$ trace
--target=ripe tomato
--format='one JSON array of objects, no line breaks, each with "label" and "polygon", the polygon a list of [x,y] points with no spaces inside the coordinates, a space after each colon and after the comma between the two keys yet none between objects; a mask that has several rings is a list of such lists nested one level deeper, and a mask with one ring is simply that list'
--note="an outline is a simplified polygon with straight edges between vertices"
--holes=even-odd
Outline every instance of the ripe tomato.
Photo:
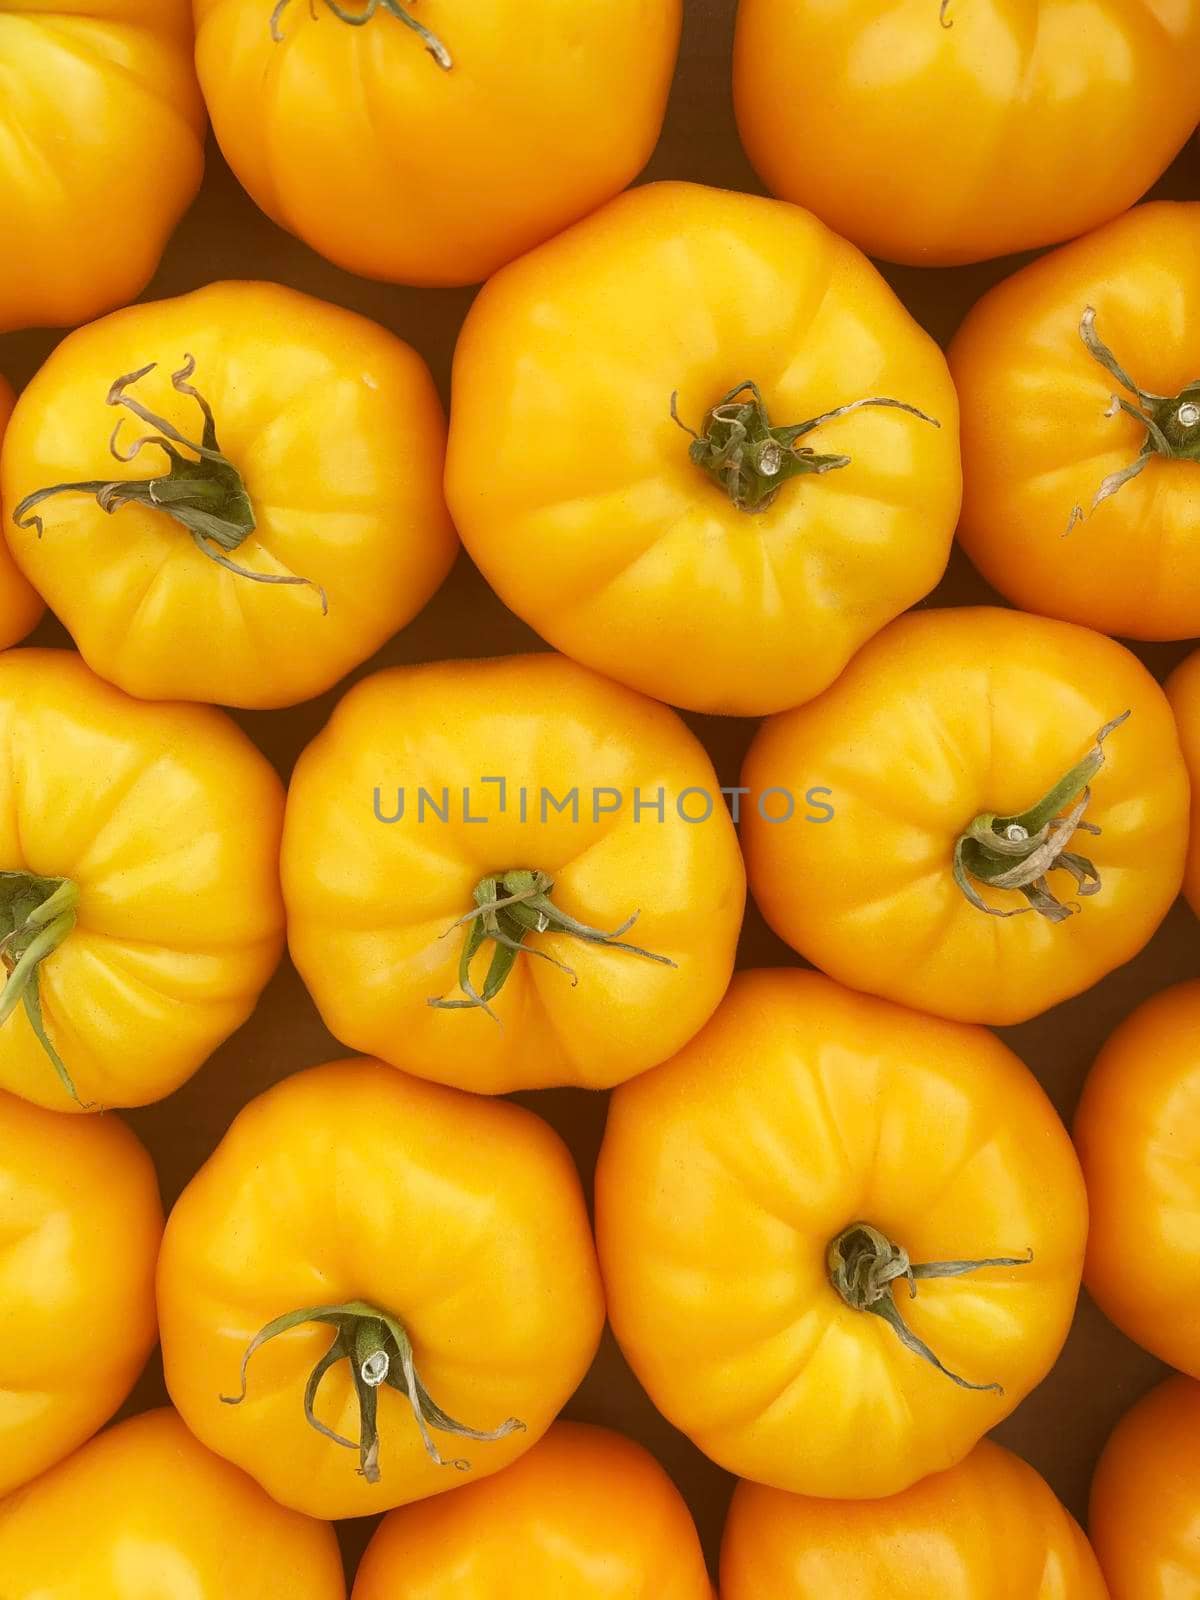
[{"label": "ripe tomato", "polygon": [[[278,1502],[329,1519],[370,1514],[453,1488],[507,1466],[540,1438],[586,1372],[604,1325],[603,1299],[583,1195],[567,1149],[541,1119],[507,1102],[474,1097],[405,1077],[376,1061],[337,1062],[293,1076],[250,1103],[178,1202],[169,1220],[159,1266],[158,1302],[167,1386],[182,1415],[203,1443],[249,1471]],[[471,1459],[442,1459],[430,1430],[453,1446]]]},{"label": "ripe tomato", "polygon": [[804,1498],[749,1482],[738,1484],[724,1535],[721,1566],[722,1600],[949,1600],[1109,1600],[1096,1558],[1081,1530],[1038,1473],[1010,1452],[985,1439],[958,1465],[888,1499],[854,1502]]},{"label": "ripe tomato", "polygon": [[334,1530],[276,1505],[243,1473],[202,1448],[172,1411],[164,1409],[134,1418],[105,1433],[28,1488],[0,1504],[0,1560],[5,1600],[234,1600],[344,1600],[345,1584]]},{"label": "ripe tomato", "polygon": [[1200,204],[1146,205],[1000,282],[972,311],[951,346],[950,360],[962,400],[965,496],[960,539],[985,577],[1017,605],[1132,638],[1170,639],[1200,634],[1200,540],[1194,534],[1200,495],[1200,286],[1188,265],[1200,257]]},{"label": "ripe tomato", "polygon": [[468,550],[503,600],[559,649],[646,693],[697,710],[756,716],[804,701],[826,688],[865,639],[935,586],[945,567],[961,497],[956,401],[943,355],[860,254],[806,213],[780,203],[689,184],[665,183],[635,190],[495,277],[475,300],[457,347],[446,483],[450,505]]},{"label": "ripe tomato", "polygon": [[[22,639],[37,623],[43,612],[42,600],[19,572],[4,542],[0,540],[0,648],[6,648]],[[0,445],[3,440],[14,403],[14,395],[6,380],[0,375]]]},{"label": "ripe tomato", "polygon": [[21,327],[74,325],[137,297],[156,269],[167,238],[198,190],[202,176],[205,115],[192,60],[193,36],[190,0],[5,0],[0,7],[0,59],[4,64],[4,91],[0,106],[0,333]]},{"label": "ripe tomato", "polygon": [[445,423],[431,377],[421,358],[387,331],[356,315],[273,284],[220,283],[174,300],[129,308],[68,337],[24,392],[11,421],[0,471],[5,533],[16,561],[71,631],[89,666],[134,695],[259,707],[288,705],[329,688],[412,618],[443,580],[458,547],[440,490]]},{"label": "ripe tomato", "polygon": [[625,188],[649,158],[659,136],[679,42],[682,0],[491,0],[484,6],[435,0],[195,0],[198,68],[217,138],[229,164],[263,210],[338,265],[364,276],[418,284],[474,283]]},{"label": "ripe tomato", "polygon": [[920,265],[955,265],[1057,242],[1096,226],[1123,212],[1157,180],[1200,121],[1200,0],[1162,6],[1143,0],[1080,0],[1080,4],[1030,7],[958,0],[909,1],[903,0],[740,0],[733,84],[739,130],[749,157],[770,190],[811,209],[874,256]]},{"label": "ripe tomato", "polygon": [[488,661],[458,661],[380,673],[353,688],[297,764],[290,791],[282,852],[291,953],[330,1030],[343,1042],[428,1078],[487,1093],[565,1084],[605,1088],[667,1058],[708,1019],[729,984],[742,917],[746,884],[735,833],[705,750],[673,713],[560,657],[545,654]]},{"label": "ripe tomato", "polygon": [[1200,1592],[1200,1457],[1195,1446],[1200,1428],[1200,1383],[1176,1375],[1157,1387],[1124,1416],[1108,1442],[1093,1478],[1088,1528],[1113,1600],[1186,1600]]},{"label": "ripe tomato", "polygon": [[68,1111],[147,1104],[179,1087],[251,1012],[281,953],[284,929],[276,866],[283,797],[277,777],[241,730],[213,708],[144,704],[94,677],[75,654],[60,650],[17,650],[0,655],[0,722],[5,734],[0,768],[0,924],[6,980],[0,999],[0,1086],[48,1108]]},{"label": "ripe tomato", "polygon": [[844,990],[817,973],[782,970],[739,973],[715,1018],[676,1058],[615,1092],[596,1176],[597,1237],[613,1329],[636,1374],[663,1413],[726,1470],[794,1492],[838,1499],[890,1495],[959,1460],[1048,1373],[1070,1329],[1087,1233],[1084,1186],[1068,1136],[1035,1079],[995,1036]]},{"label": "ripe tomato", "polygon": [[1075,1136],[1088,1188],[1092,1219],[1085,1276],[1091,1296],[1124,1333],[1171,1365],[1200,1377],[1200,980],[1163,991],[1144,1003],[1120,1026],[1102,1050],[1089,1077],[1076,1115]]},{"label": "ripe tomato", "polygon": [[1176,716],[1181,745],[1197,800],[1193,810],[1190,844],[1184,881],[1184,891],[1194,911],[1200,917],[1200,650],[1190,656],[1176,669],[1167,682],[1166,690]]},{"label": "ripe tomato", "polygon": [[493,1600],[516,1593],[545,1600],[714,1600],[702,1552],[688,1508],[666,1473],[646,1451],[621,1435],[596,1427],[560,1422],[512,1468],[452,1496],[391,1512],[371,1542],[358,1573],[352,1600]]},{"label": "ripe tomato", "polygon": [[[872,641],[820,701],[770,720],[757,736],[745,763],[744,844],[752,891],[769,923],[793,947],[840,982],[945,1016],[995,1024],[1018,1023],[1087,988],[1144,947],[1179,892],[1187,837],[1188,783],[1169,707],[1160,688],[1132,654],[1106,637],[1066,624],[1000,609],[970,608],[907,615]],[[814,782],[829,793],[827,826],[811,825],[787,799]]]},{"label": "ripe tomato", "polygon": [[117,1118],[66,1119],[0,1092],[0,1395],[0,1496],[34,1477],[79,1446],[118,1408],[134,1383],[157,1337],[153,1275],[164,1221],[152,1162],[132,1132]]}]

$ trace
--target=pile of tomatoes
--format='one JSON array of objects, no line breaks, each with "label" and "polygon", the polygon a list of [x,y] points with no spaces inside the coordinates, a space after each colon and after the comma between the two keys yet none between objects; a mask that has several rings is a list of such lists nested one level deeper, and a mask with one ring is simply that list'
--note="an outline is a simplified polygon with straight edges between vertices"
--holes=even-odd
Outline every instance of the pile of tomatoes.
[{"label": "pile of tomatoes", "polygon": [[[716,1600],[693,1514],[662,1465],[623,1432],[562,1419],[608,1328],[660,1416],[737,1481],[719,1549],[722,1600],[1200,1600],[1200,975],[1153,993],[1104,1044],[1068,1132],[1038,1079],[996,1033],[1096,987],[1143,951],[1181,895],[1200,915],[1200,650],[1200,309],[1200,197],[1141,202],[1200,123],[1200,1],[740,0],[729,78],[742,146],[769,195],[668,180],[629,189],[658,145],[685,20],[700,36],[735,6],[655,0],[0,0],[0,365],[19,330],[67,330],[18,396],[0,379],[0,1585],[2,1600],[347,1600],[335,1522],[382,1514],[352,1582],[357,1600]],[[141,299],[202,180],[208,123],[229,169],[268,217],[345,273],[425,291],[482,284],[456,337],[449,418],[423,356],[378,322],[261,276]],[[1083,1286],[1120,1331],[1177,1372],[1127,1411],[1095,1467],[1087,1536],[1031,1465],[986,1437],[1056,1366]],[[287,1043],[165,1216],[153,1158],[121,1114],[174,1095],[253,1014],[285,951],[343,1058],[301,1070]],[[366,666],[425,610],[462,544],[490,589],[548,648],[489,659],[464,611],[393,667]],[[1041,251],[1000,268],[943,353],[867,257],[924,270]],[[536,1092],[611,1093],[591,1191]],[[328,693],[328,717],[282,778],[264,753],[285,710]],[[998,603],[930,607],[957,538]],[[704,740],[724,718],[754,719],[739,781],[722,784]],[[735,972],[749,894],[791,963]],[[169,1405],[114,1422],[159,1343]],[[1178,642],[1165,686],[1122,640]]]}]

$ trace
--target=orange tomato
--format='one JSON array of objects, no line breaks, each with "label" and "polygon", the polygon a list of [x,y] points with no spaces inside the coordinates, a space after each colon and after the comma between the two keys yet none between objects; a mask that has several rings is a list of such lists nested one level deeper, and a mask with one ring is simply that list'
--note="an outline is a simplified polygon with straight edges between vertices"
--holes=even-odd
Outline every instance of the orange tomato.
[{"label": "orange tomato", "polygon": [[1023,6],[1003,0],[778,0],[740,0],[734,60],[734,88],[738,125],[748,156],[771,191],[806,206],[874,256],[921,265],[955,265],[1057,242],[1096,226],[1123,212],[1156,181],[1200,121],[1200,0],[1069,0]]},{"label": "orange tomato", "polygon": [[198,69],[218,141],[229,164],[263,210],[338,265],[365,276],[418,284],[474,283],[625,188],[649,158],[661,129],[679,41],[682,0],[490,0],[486,6],[429,0],[195,0]]},{"label": "orange tomato", "polygon": [[450,506],[469,552],[506,604],[563,652],[654,697],[701,711],[756,716],[807,700],[825,688],[872,633],[935,587],[946,565],[961,495],[956,396],[942,354],[863,256],[806,213],[776,202],[691,184],[661,183],[635,190],[491,279],[472,306],[456,349],[446,484]]},{"label": "orange tomato", "polygon": [[359,1569],[352,1600],[494,1600],[517,1594],[547,1600],[714,1600],[696,1531],[681,1495],[658,1463],[634,1442],[601,1428],[560,1422],[514,1466],[453,1496],[391,1512],[375,1535]]},{"label": "orange tomato", "polygon": [[1200,634],[1200,383],[1200,285],[1187,266],[1200,255],[1200,204],[1148,204],[1021,270],[985,295],[958,332],[948,355],[962,401],[965,496],[959,538],[987,579],[1019,606],[1135,639],[1172,639]]},{"label": "orange tomato", "polygon": [[[902,618],[869,643],[821,699],[770,720],[756,736],[743,770],[743,841],[752,891],[769,924],[794,948],[837,980],[940,1015],[999,1025],[1020,1022],[1092,985],[1144,947],[1179,892],[1187,840],[1189,785],[1169,707],[1160,687],[1134,656],[1109,638],[1066,624],[997,608],[927,611]],[[795,796],[820,785],[833,820],[810,824]]]},{"label": "orange tomato", "polygon": [[[1180,741],[1194,792],[1200,796],[1200,651],[1196,651],[1178,666],[1166,683],[1166,691],[1176,716]],[[1200,917],[1200,799],[1193,810],[1191,836],[1184,881],[1184,892],[1196,914]]]},{"label": "orange tomato", "polygon": [[1129,1411],[1118,1425],[1103,1452],[1092,1483],[1089,1519],[1090,1535],[1113,1600],[1189,1600],[1200,1592],[1200,1457],[1195,1446],[1200,1430],[1200,1383],[1177,1375],[1162,1383]]},{"label": "orange tomato", "polygon": [[163,1224],[155,1170],[144,1148],[119,1118],[64,1118],[0,1092],[0,1496],[42,1472],[80,1445],[117,1409],[133,1385],[155,1342],[154,1272]]},{"label": "orange tomato", "polygon": [[888,1499],[854,1502],[803,1498],[749,1482],[738,1484],[724,1535],[721,1564],[722,1600],[903,1600],[1109,1600],[1099,1566],[1084,1534],[1038,1473],[1010,1452],[985,1439],[958,1465]]},{"label": "orange tomato", "polygon": [[1170,988],[1146,1001],[1120,1026],[1102,1049],[1089,1077],[1076,1115],[1075,1136],[1088,1188],[1092,1218],[1085,1277],[1090,1294],[1121,1331],[1171,1365],[1200,1378],[1200,980]]},{"label": "orange tomato", "polygon": [[419,1075],[483,1093],[568,1084],[605,1088],[668,1057],[695,1032],[716,1008],[732,972],[744,905],[745,879],[734,829],[703,746],[673,713],[560,657],[543,654],[486,661],[456,661],[380,673],[353,688],[297,763],[289,794],[283,846],[283,874],[292,956],[332,1033],[347,1044]]},{"label": "orange tomato", "polygon": [[74,325],[135,298],[153,276],[168,237],[199,188],[204,162],[205,116],[193,64],[193,33],[190,0],[5,0],[0,7],[0,59],[4,64],[4,92],[0,104],[0,333],[21,327]]},{"label": "orange tomato", "polygon": [[74,1111],[148,1104],[174,1091],[249,1015],[279,960],[284,939],[277,856],[284,796],[272,767],[228,717],[210,707],[150,704],[132,699],[92,674],[73,651],[25,649],[0,654],[0,930],[4,983],[0,998],[0,1086],[53,1110]]},{"label": "orange tomato", "polygon": [[171,1410],[158,1410],[112,1428],[35,1483],[0,1504],[0,1561],[4,1600],[276,1600],[344,1600],[346,1589],[334,1530],[278,1506],[244,1474],[202,1448]]},{"label": "orange tomato", "polygon": [[175,299],[131,307],[68,336],[21,395],[6,439],[0,473],[4,531],[14,559],[69,629],[90,667],[134,695],[264,708],[289,705],[327,689],[409,622],[443,581],[458,548],[440,487],[446,424],[426,363],[391,333],[362,317],[272,283],[219,282]]},{"label": "orange tomato", "polygon": [[597,1236],[612,1325],[631,1366],[660,1410],[717,1463],[742,1476],[798,1493],[855,1500],[892,1494],[957,1462],[1051,1370],[1073,1318],[1085,1243],[1087,1200],[1067,1133],[1033,1076],[995,1036],[844,990],[819,974],[788,970],[738,973],[717,1016],[674,1060],[615,1091],[596,1175]]},{"label": "orange tomato", "polygon": [[[44,610],[41,598],[23,577],[9,554],[6,543],[0,540],[0,648],[6,648],[20,640],[36,625]],[[12,389],[0,375],[0,446],[2,444],[15,401]]]},{"label": "orange tomato", "polygon": [[[355,1059],[308,1070],[272,1088],[247,1107],[171,1213],[159,1264],[158,1301],[166,1384],[184,1419],[204,1443],[251,1473],[278,1502],[326,1519],[365,1515],[454,1488],[509,1465],[541,1437],[586,1372],[604,1324],[603,1299],[583,1195],[567,1149],[541,1119],[507,1102],[474,1097],[406,1077],[377,1062]],[[443,1458],[432,1435],[454,1448],[454,1459]]]}]

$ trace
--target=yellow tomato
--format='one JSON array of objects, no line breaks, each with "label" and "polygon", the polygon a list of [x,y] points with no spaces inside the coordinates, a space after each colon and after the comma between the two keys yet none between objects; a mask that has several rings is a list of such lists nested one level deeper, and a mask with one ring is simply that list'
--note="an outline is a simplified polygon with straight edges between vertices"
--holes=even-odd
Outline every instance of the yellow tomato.
[{"label": "yellow tomato", "polygon": [[1200,1378],[1200,981],[1178,985],[1151,998],[1120,1026],[1102,1050],[1089,1077],[1076,1115],[1075,1136],[1087,1183],[1092,1216],[1085,1279],[1092,1297],[1125,1334],[1170,1364]]},{"label": "yellow tomato", "polygon": [[1089,1519],[1091,1537],[1113,1600],[1189,1600],[1200,1592],[1200,1456],[1195,1445],[1200,1434],[1200,1384],[1185,1377],[1170,1377],[1124,1416],[1107,1444],[1093,1479]]},{"label": "yellow tomato", "polygon": [[[877,636],[819,701],[770,720],[757,736],[744,765],[744,844],[752,891],[770,925],[799,952],[841,982],[941,1015],[997,1025],[1020,1022],[1087,988],[1144,947],[1179,892],[1187,839],[1189,785],[1169,707],[1160,687],[1131,653],[1104,636],[1070,625],[1000,609],[970,608],[910,614]],[[795,797],[814,784],[825,790],[821,825],[808,822]]]},{"label": "yellow tomato", "polygon": [[665,183],[636,190],[493,278],[474,303],[456,350],[446,491],[465,545],[501,598],[560,650],[648,694],[698,710],[754,716],[795,704],[824,690],[863,641],[935,586],[945,567],[960,502],[957,402],[943,356],[864,257],[806,213],[781,203],[689,184]]},{"label": "yellow tomato", "polygon": [[999,283],[971,312],[950,348],[950,362],[962,400],[965,495],[960,540],[988,580],[1019,606],[1131,638],[1168,639],[1200,635],[1200,355],[1200,283],[1188,266],[1200,257],[1200,204],[1148,204]]},{"label": "yellow tomato", "polygon": [[221,282],[177,299],[127,309],[68,337],[25,390],[12,417],[0,470],[5,532],[14,558],[67,626],[92,668],[132,694],[257,707],[288,705],[325,690],[384,643],[424,605],[449,570],[457,545],[441,495],[444,417],[428,369],[411,348],[368,320],[277,285]]},{"label": "yellow tomato", "polygon": [[340,266],[369,277],[419,284],[474,283],[625,188],[649,158],[661,127],[679,42],[682,0],[495,0],[468,6],[446,0],[195,0],[198,68],[217,138],[228,162],[262,210]]},{"label": "yellow tomato", "polygon": [[[6,648],[20,640],[35,626],[44,611],[41,598],[22,576],[12,559],[4,542],[0,540],[0,648]],[[4,378],[0,375],[0,445],[3,440],[14,403],[13,392]]]},{"label": "yellow tomato", "polygon": [[857,1499],[893,1494],[958,1461],[1050,1371],[1070,1327],[1078,1291],[1087,1224],[1084,1186],[1068,1135],[1035,1079],[995,1036],[842,989],[817,973],[782,970],[739,973],[715,1018],[675,1059],[615,1092],[596,1176],[597,1237],[613,1329],[634,1370],[659,1409],[717,1463],[742,1476],[801,1494]]},{"label": "yellow tomato", "polygon": [[921,265],[951,265],[993,257],[1069,238],[1119,215],[1154,183],[1200,122],[1200,0],[1034,0],[804,0],[740,0],[733,84],[739,128],[748,156],[771,191],[807,206],[874,256]]},{"label": "yellow tomato", "polygon": [[962,1463],[888,1499],[856,1502],[804,1498],[748,1482],[737,1485],[721,1551],[722,1600],[1018,1600],[1109,1600],[1096,1558],[1080,1528],[1039,1475],[1018,1457],[985,1439]]},{"label": "yellow tomato", "polygon": [[[155,1341],[154,1271],[162,1230],[162,1212],[153,1164],[133,1133],[117,1118],[66,1119],[0,1092],[0,1496],[31,1479],[79,1446],[117,1409],[133,1385]],[[11,1595],[1,1582],[6,1570],[0,1557],[0,1594]]]},{"label": "yellow tomato", "polygon": [[381,673],[353,688],[297,765],[290,789],[283,845],[283,873],[291,953],[330,1030],[343,1042],[422,1076],[487,1093],[566,1084],[605,1088],[670,1056],[711,1016],[729,983],[742,917],[746,884],[735,833],[705,750],[673,713],[558,656],[545,654],[478,662],[459,661]]},{"label": "yellow tomato", "polygon": [[204,1449],[169,1409],[133,1418],[107,1432],[30,1487],[0,1504],[0,1571],[4,1600],[344,1600],[345,1585],[334,1531],[275,1504],[247,1476]]},{"label": "yellow tomato", "polygon": [[0,99],[0,332],[23,327],[74,325],[135,298],[154,273],[168,236],[200,187],[206,119],[193,65],[193,31],[190,0],[5,0],[0,5],[0,60],[3,64],[3,95]]},{"label": "yellow tomato", "polygon": [[[1180,741],[1194,792],[1200,796],[1200,651],[1196,651],[1178,667],[1167,682],[1166,690],[1176,716]],[[1184,880],[1184,891],[1194,911],[1200,917],[1200,799],[1193,810],[1190,844]]]},{"label": "yellow tomato", "polygon": [[702,1552],[687,1506],[666,1473],[647,1452],[627,1438],[597,1427],[559,1422],[517,1465],[456,1495],[390,1513],[366,1552],[354,1588],[354,1600],[501,1600],[507,1596],[547,1600],[714,1600]]},{"label": "yellow tomato", "polygon": [[366,1515],[455,1488],[506,1467],[539,1439],[581,1380],[596,1350],[604,1319],[603,1299],[583,1195],[569,1153],[547,1124],[523,1109],[408,1078],[377,1062],[358,1060],[329,1064],[289,1078],[250,1104],[178,1202],[169,1220],[159,1266],[158,1302],[167,1386],[184,1419],[204,1443],[251,1473],[278,1502],[326,1519]]},{"label": "yellow tomato", "polygon": [[68,1111],[144,1104],[169,1094],[192,1074],[220,1042],[247,1018],[279,958],[284,933],[276,864],[283,801],[279,781],[265,760],[227,717],[211,708],[144,704],[94,677],[76,655],[62,650],[19,650],[0,655],[0,925],[6,981],[0,997],[0,1086],[48,1108]]}]

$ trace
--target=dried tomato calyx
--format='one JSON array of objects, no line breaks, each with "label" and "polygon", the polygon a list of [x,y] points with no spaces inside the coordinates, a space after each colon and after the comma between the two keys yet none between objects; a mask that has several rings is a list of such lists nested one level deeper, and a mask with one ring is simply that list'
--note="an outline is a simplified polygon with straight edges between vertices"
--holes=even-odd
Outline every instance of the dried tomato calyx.
[{"label": "dried tomato calyx", "polygon": [[786,480],[802,475],[821,474],[850,465],[851,456],[819,453],[796,442],[824,424],[866,407],[897,408],[938,428],[941,424],[912,405],[886,397],[861,398],[795,425],[773,427],[758,383],[748,380],[736,386],[706,413],[700,432],[691,429],[678,414],[678,394],[671,395],[670,416],[692,439],[689,456],[728,496],[734,507],[749,514],[764,511],[772,504]]},{"label": "dried tomato calyx", "polygon": [[960,1387],[976,1391],[1004,1393],[1000,1383],[974,1383],[949,1370],[936,1355],[905,1323],[894,1299],[894,1284],[902,1278],[908,1282],[911,1299],[917,1295],[917,1280],[955,1277],[990,1268],[1021,1267],[1033,1261],[1032,1249],[1023,1257],[1006,1257],[920,1263],[911,1263],[907,1251],[870,1224],[856,1221],[835,1237],[827,1249],[827,1269],[832,1286],[851,1309],[880,1317],[894,1331],[902,1344]]},{"label": "dried tomato calyx", "polygon": [[[444,43],[404,7],[413,0],[362,0],[360,9],[350,9],[339,0],[323,0],[331,15],[351,26],[365,26],[381,11],[397,19],[419,36],[428,52],[443,70],[450,71],[454,62]],[[281,26],[283,16],[292,0],[278,0],[270,20],[271,37],[278,43],[283,41]],[[310,13],[314,20],[318,19],[317,0],[309,0]]]},{"label": "dried tomato calyx", "polygon": [[43,1017],[39,982],[41,963],[57,950],[76,925],[79,890],[71,880],[59,877],[42,877],[26,871],[0,871],[0,957],[7,977],[0,998],[0,1026],[6,1023],[22,1002],[31,1027],[68,1095],[82,1105],[70,1072],[48,1034]]},{"label": "dried tomato calyx", "polygon": [[[353,1301],[344,1304],[300,1309],[277,1318],[259,1332],[247,1348],[241,1363],[239,1395],[219,1397],[224,1404],[239,1405],[248,1395],[248,1367],[256,1351],[271,1340],[307,1323],[326,1324],[335,1331],[332,1343],[310,1373],[303,1399],[305,1419],[314,1430],[337,1445],[360,1452],[359,1474],[373,1485],[381,1480],[378,1420],[378,1390],[386,1385],[407,1397],[427,1454],[435,1464],[468,1472],[471,1463],[463,1458],[445,1459],[438,1450],[430,1430],[483,1442],[494,1442],[526,1427],[522,1421],[512,1417],[492,1431],[477,1430],[448,1416],[431,1398],[416,1369],[412,1344],[404,1327],[395,1317],[365,1302]],[[345,1438],[320,1421],[315,1414],[315,1402],[325,1374],[343,1359],[349,1363],[360,1414],[360,1438],[356,1441]]]}]

